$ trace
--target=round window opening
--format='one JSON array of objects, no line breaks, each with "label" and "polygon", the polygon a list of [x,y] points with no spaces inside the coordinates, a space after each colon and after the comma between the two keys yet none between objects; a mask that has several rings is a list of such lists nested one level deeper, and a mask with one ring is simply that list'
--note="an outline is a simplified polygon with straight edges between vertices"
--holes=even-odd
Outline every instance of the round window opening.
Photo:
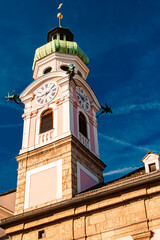
[{"label": "round window opening", "polygon": [[51,67],[47,67],[49,68],[45,69],[43,73],[45,74],[51,72],[52,68]]},{"label": "round window opening", "polygon": [[59,67],[64,71],[68,71],[69,67],[67,65],[63,65]]},{"label": "round window opening", "polygon": [[79,71],[77,71],[77,74],[81,77],[82,77],[82,73]]}]

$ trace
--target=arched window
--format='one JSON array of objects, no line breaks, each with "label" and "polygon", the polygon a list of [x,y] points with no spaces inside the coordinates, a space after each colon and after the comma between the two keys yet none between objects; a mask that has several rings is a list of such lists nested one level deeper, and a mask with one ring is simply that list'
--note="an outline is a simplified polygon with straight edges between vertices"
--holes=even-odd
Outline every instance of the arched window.
[{"label": "arched window", "polygon": [[41,115],[40,126],[40,133],[43,133],[52,129],[53,129],[53,113],[52,109],[49,109],[45,110],[44,113],[43,111]]},{"label": "arched window", "polygon": [[80,112],[79,115],[79,132],[82,133],[87,139],[87,123],[86,118],[83,113]]}]

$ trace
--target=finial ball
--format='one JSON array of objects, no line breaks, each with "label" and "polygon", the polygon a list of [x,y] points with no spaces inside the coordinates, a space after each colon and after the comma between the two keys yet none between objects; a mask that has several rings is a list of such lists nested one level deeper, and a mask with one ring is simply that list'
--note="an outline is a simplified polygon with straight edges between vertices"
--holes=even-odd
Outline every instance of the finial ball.
[{"label": "finial ball", "polygon": [[63,17],[62,13],[58,13],[57,16],[57,18],[62,19]]}]

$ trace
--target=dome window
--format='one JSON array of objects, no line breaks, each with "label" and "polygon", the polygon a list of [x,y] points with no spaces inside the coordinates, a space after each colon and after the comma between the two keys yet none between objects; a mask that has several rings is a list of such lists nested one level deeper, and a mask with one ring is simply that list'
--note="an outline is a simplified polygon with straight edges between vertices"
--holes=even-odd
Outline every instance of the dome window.
[{"label": "dome window", "polygon": [[64,71],[68,71],[69,67],[67,65],[63,65],[59,67]]},{"label": "dome window", "polygon": [[77,71],[77,74],[81,77],[82,77],[82,73],[79,71]]},{"label": "dome window", "polygon": [[51,72],[52,68],[50,67],[49,67],[45,69],[43,73],[46,74],[50,72]]}]

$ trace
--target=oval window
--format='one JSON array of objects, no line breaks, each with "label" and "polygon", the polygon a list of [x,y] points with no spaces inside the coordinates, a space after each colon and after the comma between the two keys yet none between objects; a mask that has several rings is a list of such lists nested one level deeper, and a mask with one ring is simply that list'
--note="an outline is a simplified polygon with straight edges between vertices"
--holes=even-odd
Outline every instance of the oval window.
[{"label": "oval window", "polygon": [[82,75],[80,71],[77,71],[77,73],[81,78],[82,76]]},{"label": "oval window", "polygon": [[64,71],[68,71],[69,67],[67,65],[63,65],[59,67]]},{"label": "oval window", "polygon": [[45,74],[51,72],[52,68],[51,67],[47,67],[49,68],[45,69],[43,73]]}]

